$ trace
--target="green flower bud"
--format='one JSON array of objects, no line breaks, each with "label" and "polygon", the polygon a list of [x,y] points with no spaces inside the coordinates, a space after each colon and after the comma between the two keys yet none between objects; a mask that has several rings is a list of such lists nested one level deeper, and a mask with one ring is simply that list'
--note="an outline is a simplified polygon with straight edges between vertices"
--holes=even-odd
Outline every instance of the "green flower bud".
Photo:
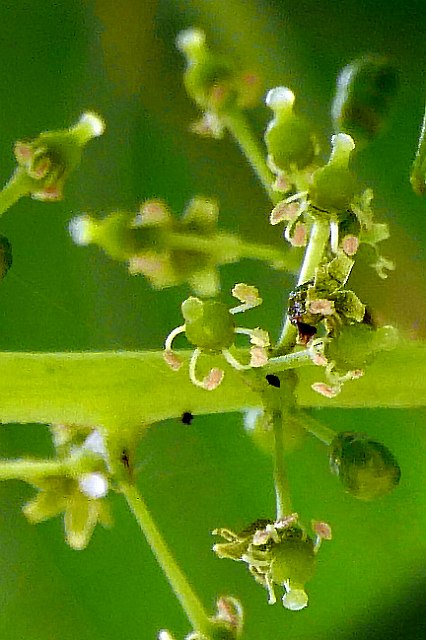
[{"label": "green flower bud", "polygon": [[385,124],[389,110],[397,91],[398,85],[398,78],[396,70],[383,56],[368,55],[353,61],[342,70],[337,80],[337,88],[331,110],[333,122],[336,132],[347,132],[355,139],[356,144],[369,142],[380,132]]},{"label": "green flower bud", "polygon": [[306,122],[301,118],[293,113],[294,95],[290,89],[283,87],[277,87],[269,91],[266,98],[266,105],[273,110],[274,115],[265,132],[265,142],[273,164],[279,169],[283,171],[302,169],[313,161],[315,154],[315,148],[312,135]]},{"label": "green flower bud", "polygon": [[182,313],[185,320],[185,332],[188,340],[195,346],[203,350],[218,351],[229,348],[233,344],[235,336],[234,331],[235,327],[232,315],[227,307],[222,303],[210,300],[202,301],[194,297],[190,297],[182,303]]},{"label": "green flower bud", "polygon": [[360,500],[372,500],[385,495],[398,485],[401,473],[397,461],[391,452],[382,444],[369,438],[366,434],[347,432],[342,432],[337,435],[330,446],[330,467],[332,472],[340,477],[341,481],[347,492]]},{"label": "green flower bud", "polygon": [[356,183],[353,175],[348,168],[351,153],[355,147],[352,138],[348,135],[342,133],[332,137],[331,143],[333,148],[328,164],[314,172],[312,186],[310,190],[310,200],[312,205],[316,208],[331,213],[345,212],[349,208],[354,196]]},{"label": "green flower bud", "polygon": [[65,130],[43,132],[34,140],[30,142],[17,142],[15,146],[15,155],[19,165],[14,177],[15,180],[19,179],[25,187],[28,194],[37,199],[48,201],[62,200],[64,183],[72,171],[79,165],[83,148],[91,138],[100,136],[104,130],[104,123],[99,116],[92,113],[85,113],[73,128]]},{"label": "green flower bud", "polygon": [[187,66],[184,76],[184,84],[189,96],[204,110],[216,112],[220,112],[236,103],[238,97],[237,76],[232,64],[226,59],[211,52],[206,45],[204,31],[192,28],[180,33],[177,39],[177,47],[186,56]]}]

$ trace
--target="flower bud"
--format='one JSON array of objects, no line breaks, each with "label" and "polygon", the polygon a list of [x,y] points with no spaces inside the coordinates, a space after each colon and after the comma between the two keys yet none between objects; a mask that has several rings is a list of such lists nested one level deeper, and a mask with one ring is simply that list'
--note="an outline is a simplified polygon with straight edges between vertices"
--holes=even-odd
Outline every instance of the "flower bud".
[{"label": "flower bud", "polygon": [[200,108],[207,111],[220,112],[236,103],[238,98],[238,77],[230,61],[210,51],[205,42],[205,33],[198,29],[191,28],[180,33],[177,39],[177,46],[186,57],[187,65],[184,75],[184,84],[189,96],[198,104]]},{"label": "flower bud", "polygon": [[331,471],[339,477],[347,492],[360,500],[371,500],[384,496],[398,485],[401,473],[397,461],[391,452],[382,444],[369,438],[366,434],[350,432],[341,432],[333,440],[329,449]]},{"label": "flower bud", "polygon": [[386,122],[389,110],[396,94],[398,86],[398,79],[396,70],[384,57],[373,55],[367,55],[352,62],[343,68],[337,80],[337,87],[331,110],[333,122],[336,132],[345,132],[353,136],[357,144],[369,142],[382,130]]},{"label": "flower bud", "polygon": [[218,351],[229,348],[234,343],[234,324],[232,315],[224,304],[213,300],[202,301],[194,297],[190,297],[182,303],[182,313],[185,320],[185,332],[188,340],[195,346],[204,350]]},{"label": "flower bud", "polygon": [[99,116],[89,112],[83,114],[77,124],[68,130],[51,131],[40,133],[38,137],[29,142],[17,142],[15,146],[15,155],[19,166],[15,175],[15,179],[20,178],[33,198],[48,201],[61,200],[63,196],[63,186],[70,173],[79,165],[83,148],[91,138],[100,136],[104,130],[104,123]]},{"label": "flower bud", "polygon": [[266,97],[266,105],[273,110],[274,115],[265,132],[265,141],[270,157],[276,168],[282,171],[302,169],[312,162],[315,154],[313,138],[308,126],[303,119],[293,113],[294,95],[290,89],[283,87],[277,87],[270,90]]},{"label": "flower bud", "polygon": [[348,135],[342,133],[333,136],[331,141],[332,147],[332,151],[328,164],[314,171],[312,186],[310,190],[310,200],[312,205],[316,208],[330,213],[345,212],[349,207],[354,196],[355,190],[355,178],[348,168],[350,156],[355,147],[353,139]]}]

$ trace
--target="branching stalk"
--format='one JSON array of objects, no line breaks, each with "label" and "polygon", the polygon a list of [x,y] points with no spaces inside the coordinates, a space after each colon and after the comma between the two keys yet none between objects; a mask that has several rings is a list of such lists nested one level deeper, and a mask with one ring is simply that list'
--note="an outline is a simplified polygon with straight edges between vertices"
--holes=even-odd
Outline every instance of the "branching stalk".
[{"label": "branching stalk", "polygon": [[212,625],[201,603],[174,558],[154,522],[147,507],[135,486],[123,482],[119,488],[124,496],[157,560],[194,629],[208,640],[211,638]]}]

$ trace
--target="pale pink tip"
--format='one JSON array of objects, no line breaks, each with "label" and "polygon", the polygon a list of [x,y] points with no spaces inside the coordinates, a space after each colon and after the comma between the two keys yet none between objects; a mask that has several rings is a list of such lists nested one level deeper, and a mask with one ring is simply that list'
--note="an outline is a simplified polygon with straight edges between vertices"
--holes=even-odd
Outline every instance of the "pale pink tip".
[{"label": "pale pink tip", "polygon": [[250,362],[250,366],[255,368],[264,366],[268,361],[268,356],[264,347],[258,346],[253,346],[250,350],[251,357]]},{"label": "pale pink tip", "polygon": [[326,540],[332,540],[332,531],[330,525],[324,522],[318,521],[313,520],[311,524],[312,524],[312,529],[321,539]]},{"label": "pale pink tip", "polygon": [[218,368],[213,368],[205,378],[203,379],[202,384],[205,389],[209,391],[216,389],[221,383],[223,379],[224,375],[224,371]]},{"label": "pale pink tip", "polygon": [[354,255],[357,253],[359,246],[359,238],[352,235],[348,235],[343,238],[342,244],[342,248],[345,253],[350,256]]},{"label": "pale pink tip", "polygon": [[311,387],[314,391],[328,398],[333,398],[338,395],[340,391],[340,387],[333,387],[322,382],[312,383]]},{"label": "pale pink tip", "polygon": [[169,350],[165,350],[163,353],[163,357],[165,361],[170,368],[175,371],[178,371],[181,367],[183,363],[180,359],[173,351]]},{"label": "pale pink tip", "polygon": [[270,224],[275,225],[283,221],[294,221],[299,216],[300,204],[297,202],[290,202],[282,201],[275,206],[270,215]]}]

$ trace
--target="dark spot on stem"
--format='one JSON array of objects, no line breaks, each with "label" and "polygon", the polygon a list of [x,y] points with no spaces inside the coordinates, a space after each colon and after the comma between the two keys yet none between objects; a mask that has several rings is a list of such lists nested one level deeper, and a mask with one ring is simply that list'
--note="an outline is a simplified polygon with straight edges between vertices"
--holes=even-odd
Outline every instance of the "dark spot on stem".
[{"label": "dark spot on stem", "polygon": [[273,374],[267,374],[266,377],[266,379],[269,385],[274,386],[272,387],[280,388],[281,385],[279,377]]},{"label": "dark spot on stem", "polygon": [[181,422],[186,425],[191,425],[192,421],[193,421],[194,417],[192,413],[188,411],[186,411],[182,414],[181,418]]}]

